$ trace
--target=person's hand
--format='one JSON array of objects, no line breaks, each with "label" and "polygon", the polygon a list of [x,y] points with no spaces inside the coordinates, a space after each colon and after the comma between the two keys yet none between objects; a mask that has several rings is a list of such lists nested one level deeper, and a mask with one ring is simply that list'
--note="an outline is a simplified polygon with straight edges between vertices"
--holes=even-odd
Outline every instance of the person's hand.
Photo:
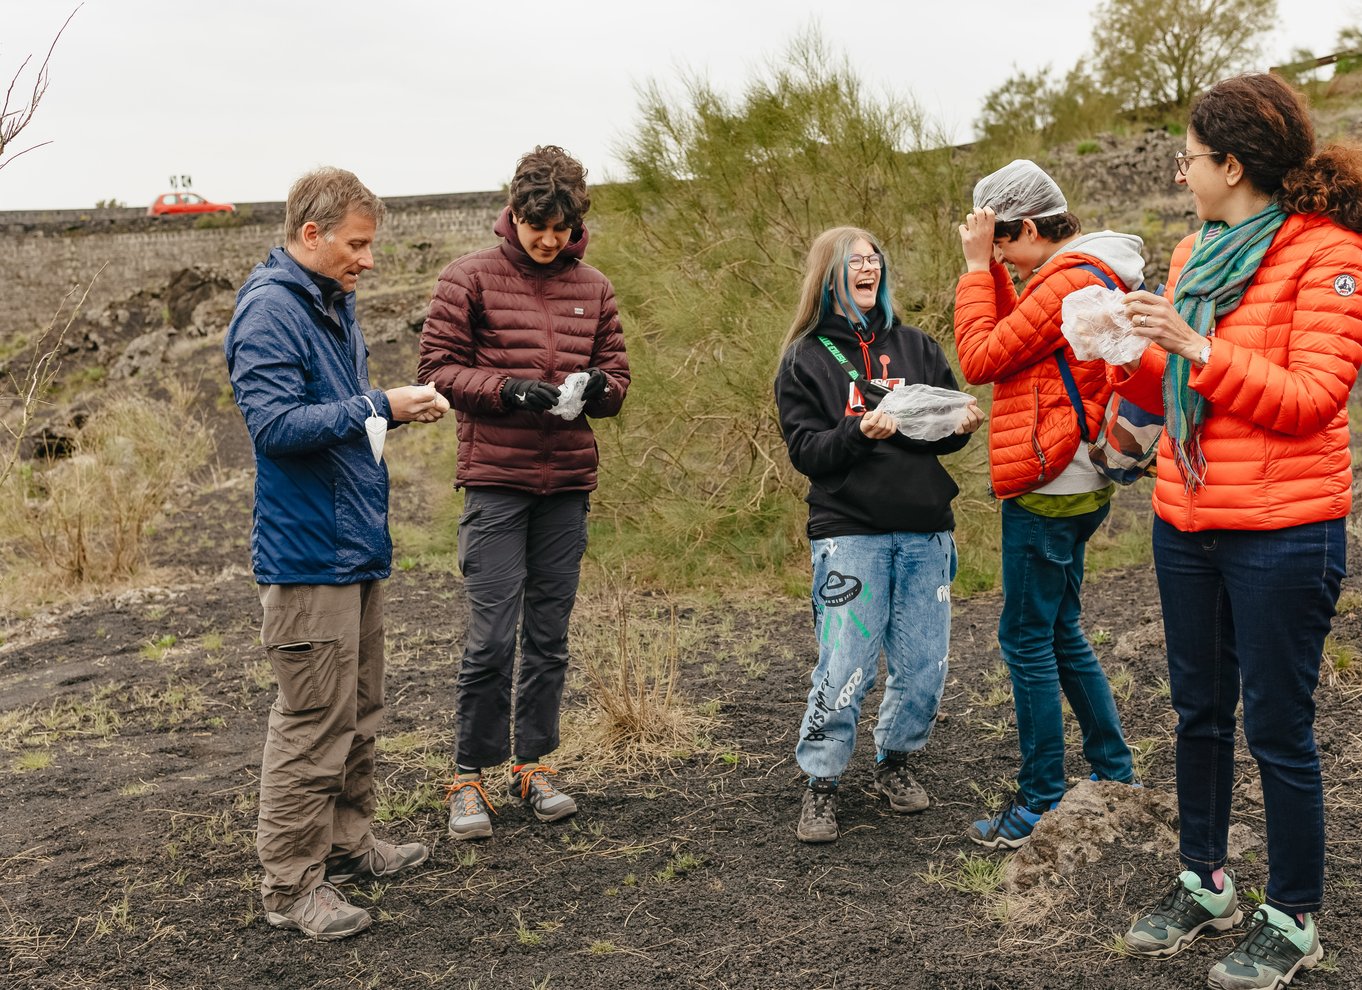
[{"label": "person's hand", "polygon": [[385,394],[391,408],[394,422],[417,422],[428,423],[438,421],[450,408],[448,401],[436,390],[434,384],[405,386],[387,390]]},{"label": "person's hand", "polygon": [[594,368],[587,369],[588,379],[582,391],[582,401],[588,402],[600,397],[606,392],[608,384],[608,378],[600,369]]},{"label": "person's hand", "polygon": [[958,229],[961,240],[962,248],[968,271],[987,271],[995,256],[993,239],[995,230],[995,210],[986,208],[972,210]]},{"label": "person's hand", "polygon": [[877,410],[867,411],[861,418],[859,426],[862,433],[868,438],[878,440],[887,438],[893,435],[898,429],[897,421],[891,414]]},{"label": "person's hand", "polygon": [[985,418],[983,411],[976,403],[972,403],[967,407],[965,420],[955,431],[955,435],[971,434],[979,429]]},{"label": "person's hand", "polygon": [[508,378],[502,387],[500,393],[503,404],[507,409],[516,409],[534,412],[543,412],[553,407],[559,398],[559,388],[543,381],[515,378]]},{"label": "person's hand", "polygon": [[1202,350],[1208,342],[1187,324],[1167,298],[1144,290],[1127,293],[1123,300],[1126,316],[1132,322],[1135,334],[1147,338],[1171,354],[1178,354],[1196,363]]}]

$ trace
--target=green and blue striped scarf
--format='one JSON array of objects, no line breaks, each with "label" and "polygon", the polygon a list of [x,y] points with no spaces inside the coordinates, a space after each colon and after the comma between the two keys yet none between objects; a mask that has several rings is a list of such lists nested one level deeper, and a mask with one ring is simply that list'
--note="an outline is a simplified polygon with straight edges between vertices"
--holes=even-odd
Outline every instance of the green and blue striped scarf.
[{"label": "green and blue striped scarf", "polygon": [[[1178,278],[1173,303],[1180,316],[1203,338],[1211,336],[1217,319],[1237,309],[1273,238],[1288,216],[1275,200],[1258,213],[1233,226],[1217,221],[1204,223],[1189,259]],[[1189,388],[1190,359],[1170,352],[1164,374],[1165,429],[1174,448],[1175,460],[1189,492],[1204,484],[1205,461],[1200,442],[1200,428],[1205,416],[1205,397]]]}]

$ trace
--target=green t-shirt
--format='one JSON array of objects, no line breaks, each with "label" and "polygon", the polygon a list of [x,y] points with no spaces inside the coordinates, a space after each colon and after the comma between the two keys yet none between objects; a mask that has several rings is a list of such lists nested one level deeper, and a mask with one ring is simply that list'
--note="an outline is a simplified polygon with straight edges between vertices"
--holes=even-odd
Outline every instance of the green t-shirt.
[{"label": "green t-shirt", "polygon": [[1099,509],[1110,501],[1115,492],[1115,485],[1111,484],[1097,491],[1059,495],[1051,495],[1032,492],[1015,497],[1017,504],[1035,514],[1053,518],[1071,517],[1090,513]]}]

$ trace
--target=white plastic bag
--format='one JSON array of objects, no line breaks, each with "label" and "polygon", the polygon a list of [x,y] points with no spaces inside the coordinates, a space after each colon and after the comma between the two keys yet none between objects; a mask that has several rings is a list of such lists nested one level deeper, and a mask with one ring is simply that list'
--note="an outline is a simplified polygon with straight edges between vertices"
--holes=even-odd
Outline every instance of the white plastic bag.
[{"label": "white plastic bag", "polygon": [[386,418],[379,416],[372,400],[368,395],[363,395],[365,401],[370,405],[371,415],[364,420],[370,448],[376,463],[380,462],[389,425]]},{"label": "white plastic bag", "polygon": [[1131,322],[1126,315],[1123,303],[1124,293],[1098,285],[1088,285],[1065,296],[1062,302],[1062,332],[1079,360],[1101,359],[1112,365],[1122,365],[1139,360],[1149,343],[1148,338],[1137,335]]},{"label": "white plastic bag", "polygon": [[559,416],[566,420],[573,420],[581,413],[584,403],[582,396],[585,386],[590,377],[588,372],[577,372],[567,375],[563,383],[559,388],[559,398],[553,407],[547,411],[552,414]]},{"label": "white plastic bag", "polygon": [[962,392],[919,383],[897,386],[879,402],[877,410],[892,414],[897,421],[899,432],[911,439],[933,441],[952,435],[965,422],[968,408],[974,401],[973,397]]}]

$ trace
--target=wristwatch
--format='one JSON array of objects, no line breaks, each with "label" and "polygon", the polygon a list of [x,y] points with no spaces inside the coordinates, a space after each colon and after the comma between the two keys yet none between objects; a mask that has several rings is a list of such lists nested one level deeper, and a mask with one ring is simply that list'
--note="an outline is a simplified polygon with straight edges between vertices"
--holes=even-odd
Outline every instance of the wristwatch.
[{"label": "wristwatch", "polygon": [[1202,348],[1198,354],[1197,359],[1197,363],[1201,368],[1208,364],[1211,353],[1211,343],[1207,342]]}]

